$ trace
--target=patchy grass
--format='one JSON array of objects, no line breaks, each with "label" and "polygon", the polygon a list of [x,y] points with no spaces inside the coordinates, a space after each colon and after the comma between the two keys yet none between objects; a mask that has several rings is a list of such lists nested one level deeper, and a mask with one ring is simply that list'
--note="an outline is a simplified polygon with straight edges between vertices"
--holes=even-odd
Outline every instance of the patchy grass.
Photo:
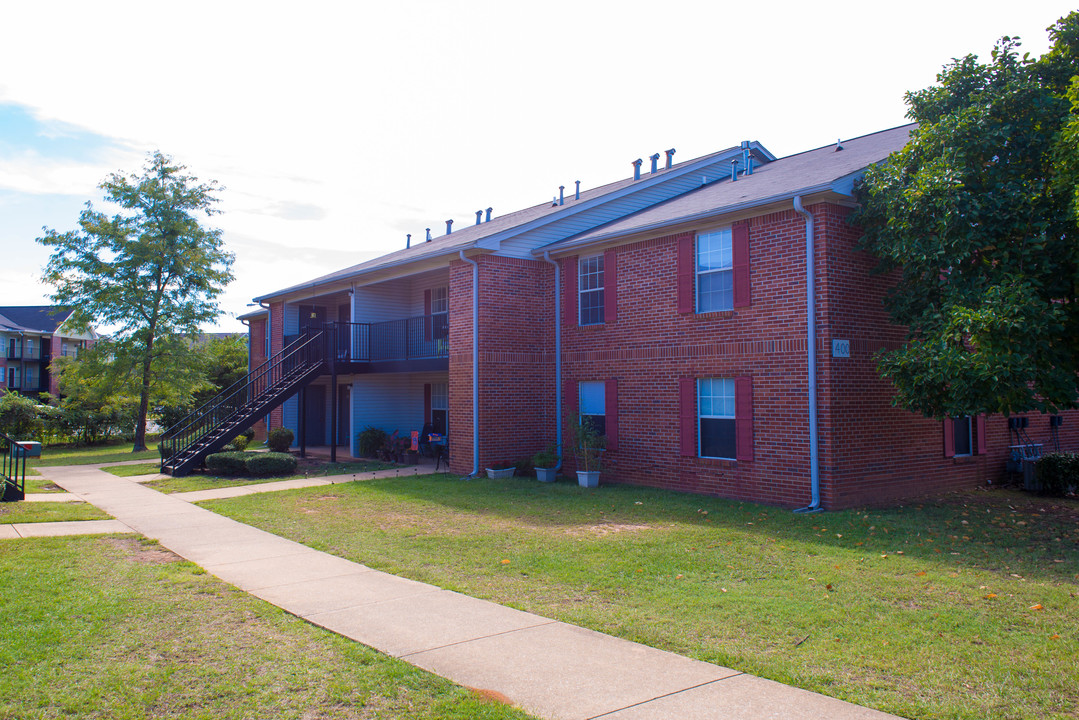
[{"label": "patchy grass", "polygon": [[[292,479],[341,475],[354,475],[358,478],[364,474],[395,467],[391,464],[377,461],[358,461],[334,464],[321,460],[307,459],[301,461],[298,473],[282,477],[217,476],[199,473],[177,478],[169,477],[147,482],[142,485],[167,494],[264,483]],[[111,473],[116,468],[106,468]]]},{"label": "patchy grass", "polygon": [[0,714],[0,718],[209,718],[217,719],[274,718],[352,720],[360,718],[454,720],[523,720],[529,716],[305,622],[223,583],[146,539],[108,536],[93,538],[55,538],[6,541],[0,557],[0,617]]},{"label": "patchy grass", "polygon": [[[130,443],[113,443],[106,445],[87,447],[44,447],[40,458],[27,458],[27,468],[70,465],[79,465],[142,460],[159,459],[156,441],[147,442],[148,450],[135,453],[130,451]],[[122,449],[125,444],[129,447],[126,451]]]},{"label": "patchy grass", "polygon": [[911,718],[1074,718],[1079,696],[1079,598],[1079,504],[1000,491],[960,494],[902,507],[808,515],[752,504],[631,487],[607,487],[591,492],[566,483],[468,481],[441,475],[347,484],[205,503],[215,511],[366,565]]},{"label": "patchy grass", "polygon": [[51,481],[45,478],[36,473],[32,475],[28,472],[25,478],[25,492],[30,493],[47,493],[66,492],[62,489]]},{"label": "patchy grass", "polygon": [[103,467],[100,469],[118,477],[135,477],[145,475],[160,474],[160,463],[141,463],[143,464],[121,465]]},{"label": "patchy grass", "polygon": [[53,522],[87,520],[111,519],[112,516],[85,502],[60,503],[21,502],[0,503],[0,524],[6,524],[40,522]]}]

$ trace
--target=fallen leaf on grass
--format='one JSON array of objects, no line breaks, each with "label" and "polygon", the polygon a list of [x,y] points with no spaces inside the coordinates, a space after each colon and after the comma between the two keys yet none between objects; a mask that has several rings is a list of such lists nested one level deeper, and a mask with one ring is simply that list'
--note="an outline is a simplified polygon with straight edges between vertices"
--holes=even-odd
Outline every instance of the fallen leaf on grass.
[{"label": "fallen leaf on grass", "polygon": [[1055,640],[1060,638],[1060,635],[1058,634],[1054,634],[1049,637],[1050,640]]},{"label": "fallen leaf on grass", "polygon": [[1031,605],[1029,609],[1036,611],[1040,611],[1044,609],[1042,605],[1040,604]]},{"label": "fallen leaf on grass", "polygon": [[997,594],[993,593],[989,593],[984,596],[984,599],[993,599],[997,598]]},{"label": "fallen leaf on grass", "polygon": [[502,559],[501,562],[502,565],[510,564],[511,561],[508,559]]},{"label": "fallen leaf on grass", "polygon": [[920,571],[915,574],[915,575],[919,577],[924,576],[927,574],[926,571]]}]

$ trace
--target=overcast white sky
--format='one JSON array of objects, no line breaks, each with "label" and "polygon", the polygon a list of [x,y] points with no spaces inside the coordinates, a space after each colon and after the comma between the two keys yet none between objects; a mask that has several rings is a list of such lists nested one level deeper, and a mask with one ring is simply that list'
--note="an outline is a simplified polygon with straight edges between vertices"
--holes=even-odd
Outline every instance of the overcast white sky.
[{"label": "overcast white sky", "polygon": [[750,139],[783,156],[905,123],[904,91],[926,88],[949,59],[972,52],[986,58],[997,37],[1017,34],[1033,56],[1047,49],[1046,27],[1073,8],[1068,3],[1033,0],[858,2],[551,0],[540,3],[500,1],[202,2],[0,0],[0,305],[47,304],[49,288],[39,282],[48,254],[36,241],[43,227],[72,230],[85,201],[101,202],[98,185],[111,171],[136,172],[154,148],[172,155],[202,180],[217,179],[225,188],[216,225],[237,258],[218,329],[237,330],[252,298],[405,246],[405,233],[442,235],[450,217],[458,229],[475,221],[475,211],[493,206],[495,216],[550,200],[562,185],[589,188],[631,175],[631,161],[674,147],[680,162]]}]

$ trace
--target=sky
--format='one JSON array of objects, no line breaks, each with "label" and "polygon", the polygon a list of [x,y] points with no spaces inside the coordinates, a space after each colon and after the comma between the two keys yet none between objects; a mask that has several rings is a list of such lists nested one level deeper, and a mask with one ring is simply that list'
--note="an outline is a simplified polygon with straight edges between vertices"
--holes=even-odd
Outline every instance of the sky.
[{"label": "sky", "polygon": [[909,0],[905,3],[639,0],[549,0],[543,3],[473,0],[189,2],[0,1],[0,305],[47,304],[51,288],[40,282],[49,252],[36,242],[45,228],[72,231],[87,200],[104,209],[99,185],[110,173],[137,174],[154,149],[172,156],[202,181],[219,181],[222,214],[209,219],[235,257],[234,280],[219,299],[223,312],[213,331],[244,331],[236,317],[250,311],[252,299],[404,247],[406,237],[442,236],[449,218],[457,229],[475,222],[475,211],[492,207],[496,216],[551,200],[561,186],[591,188],[632,175],[631,161],[675,147],[677,163],[753,139],[780,157],[906,123],[904,92],[929,87],[950,59],[974,53],[985,59],[1000,36],[1020,36],[1023,50],[1037,57],[1049,47],[1045,28],[1075,7],[1046,0]]}]

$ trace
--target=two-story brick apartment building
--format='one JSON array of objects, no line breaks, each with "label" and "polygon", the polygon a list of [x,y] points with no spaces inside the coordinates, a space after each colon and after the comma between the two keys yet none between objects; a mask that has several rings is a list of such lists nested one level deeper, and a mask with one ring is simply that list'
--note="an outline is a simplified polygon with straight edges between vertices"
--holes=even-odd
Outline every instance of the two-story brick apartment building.
[{"label": "two-story brick apartment building", "polygon": [[[840,507],[1002,479],[1010,440],[1005,418],[926,419],[890,406],[891,388],[875,374],[874,352],[903,342],[903,330],[890,324],[882,303],[888,280],[870,273],[874,261],[856,248],[858,230],[845,221],[853,205],[852,187],[862,172],[908,142],[909,125],[778,159],[754,142],[680,164],[653,154],[649,170],[634,162],[634,177],[592,190],[573,190],[548,203],[494,218],[479,210],[475,224],[326,276],[256,298],[266,310],[249,316],[253,368],[306,327],[337,321],[333,342],[339,362],[269,414],[271,426],[287,425],[315,446],[335,440],[355,448],[356,436],[366,425],[407,433],[428,424],[449,434],[452,470],[465,475],[533,453],[549,442],[563,442],[568,417],[588,415],[607,435],[604,481],[650,485],[783,505]],[[1035,441],[1050,442],[1049,417],[1031,416],[1027,431]],[[1078,438],[1069,418],[1058,434],[1070,448]],[[573,468],[572,452],[565,452],[565,469]]]},{"label": "two-story brick apartment building", "polygon": [[82,333],[73,331],[65,325],[72,315],[72,309],[56,306],[0,306],[0,388],[34,397],[45,391],[57,396],[59,392],[56,375],[51,372],[51,362],[55,357],[76,355],[79,350],[93,344],[98,336],[93,331]]}]

